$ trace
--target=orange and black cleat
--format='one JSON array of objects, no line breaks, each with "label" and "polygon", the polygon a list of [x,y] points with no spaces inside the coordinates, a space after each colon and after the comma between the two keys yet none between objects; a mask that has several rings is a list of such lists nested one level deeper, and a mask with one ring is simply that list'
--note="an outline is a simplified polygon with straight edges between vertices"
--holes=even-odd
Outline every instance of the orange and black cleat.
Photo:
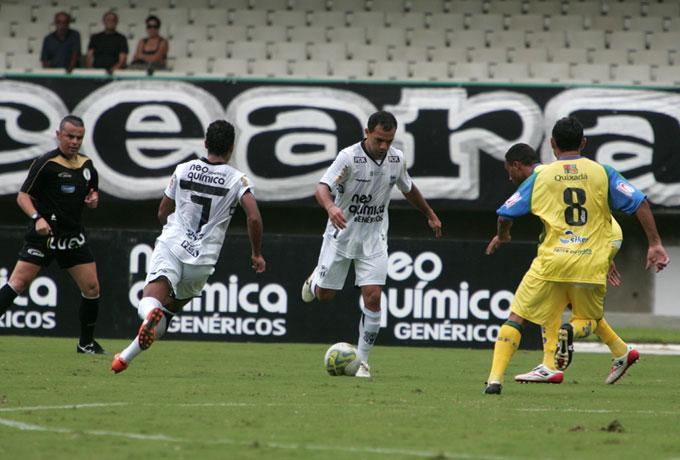
[{"label": "orange and black cleat", "polygon": [[121,358],[121,353],[117,353],[114,358],[113,362],[112,363],[111,370],[112,370],[117,374],[127,369],[128,368],[128,364],[125,360]]},{"label": "orange and black cleat", "polygon": [[142,324],[139,330],[138,338],[138,342],[141,349],[144,350],[148,349],[152,344],[155,338],[156,333],[155,329],[157,325],[163,317],[163,314],[160,308],[154,308],[147,316],[146,320]]}]

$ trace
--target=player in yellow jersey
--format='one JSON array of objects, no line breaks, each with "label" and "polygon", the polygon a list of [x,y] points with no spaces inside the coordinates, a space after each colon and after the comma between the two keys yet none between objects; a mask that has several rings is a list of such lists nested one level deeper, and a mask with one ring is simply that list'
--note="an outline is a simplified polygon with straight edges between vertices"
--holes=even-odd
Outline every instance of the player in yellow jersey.
[{"label": "player in yellow jersey", "polygon": [[611,209],[620,210],[636,215],[648,238],[647,268],[653,265],[658,273],[668,264],[669,258],[662,244],[646,197],[613,169],[581,156],[586,141],[581,123],[573,117],[559,119],[552,131],[551,145],[557,160],[531,175],[497,211],[498,216],[497,233],[487,247],[487,255],[492,253],[503,243],[511,240],[510,229],[515,218],[531,212],[542,220],[544,228],[537,254],[516,292],[509,319],[502,326],[495,345],[493,363],[484,394],[500,394],[504,372],[520,341],[524,323],[528,320],[543,326],[559,324],[563,310],[570,302],[576,311],[588,318],[603,318],[604,290],[596,287],[606,285],[612,236]]},{"label": "player in yellow jersey", "polygon": [[[594,318],[582,318],[581,313],[572,311],[572,319],[570,323],[578,324],[576,338],[585,338],[593,331],[610,349],[614,363],[610,376],[614,373],[620,377],[628,366],[628,353],[631,359],[637,359],[637,351],[629,348],[611,328],[603,316],[598,320]],[[541,326],[544,356],[543,362],[529,372],[515,376],[515,381],[531,383],[562,383],[564,376],[563,370],[558,369],[555,363],[555,354],[558,342],[558,334],[559,322],[555,325]],[[529,176],[545,167],[538,162],[538,157],[533,148],[526,144],[520,143],[512,146],[505,155],[505,167],[513,184],[519,187]],[[613,232],[610,251],[610,265],[607,280],[613,285],[618,286],[620,276],[614,265],[613,259],[621,246],[623,238],[622,231],[616,220],[612,217],[612,226]],[[616,367],[616,363],[625,357],[625,366]],[[606,289],[604,285],[598,288]],[[526,323],[521,325],[526,328]]]}]

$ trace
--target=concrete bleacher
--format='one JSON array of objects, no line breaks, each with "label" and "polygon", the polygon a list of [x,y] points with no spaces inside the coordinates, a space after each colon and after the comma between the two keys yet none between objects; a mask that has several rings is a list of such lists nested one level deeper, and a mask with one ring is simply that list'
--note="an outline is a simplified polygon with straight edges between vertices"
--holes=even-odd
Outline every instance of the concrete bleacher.
[{"label": "concrete bleacher", "polygon": [[[124,0],[113,8],[119,15],[118,30],[128,37],[131,54],[144,34],[144,20],[148,14],[158,15],[162,22],[161,35],[169,39],[169,70],[162,75],[173,73],[231,78],[247,77],[270,78],[327,78],[389,80],[524,82],[629,85],[675,85],[674,69],[680,70],[680,0],[646,1],[616,0]],[[72,28],[80,31],[84,53],[90,34],[102,30],[101,16],[110,8],[98,0],[0,0],[0,73],[33,71],[40,68],[39,56],[43,37],[52,30],[54,13],[68,11],[73,19]]]}]

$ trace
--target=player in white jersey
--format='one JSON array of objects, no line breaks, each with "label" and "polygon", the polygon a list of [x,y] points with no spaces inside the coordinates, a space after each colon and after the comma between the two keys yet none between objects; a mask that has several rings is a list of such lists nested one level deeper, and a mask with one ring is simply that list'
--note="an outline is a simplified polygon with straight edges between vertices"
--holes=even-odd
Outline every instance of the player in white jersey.
[{"label": "player in white jersey", "polygon": [[116,374],[126,369],[130,362],[165,332],[170,321],[193,297],[200,296],[207,279],[214,271],[232,215],[238,202],[245,210],[251,247],[252,268],[258,273],[265,272],[266,264],[260,252],[263,225],[260,213],[249,182],[245,175],[227,164],[232,154],[235,135],[233,125],[223,120],[219,120],[210,124],[207,130],[205,144],[208,153],[206,158],[197,159],[178,165],[166,189],[159,208],[159,218],[164,227],[156,243],[151,259],[142,298],[138,306],[138,314],[143,321],[137,336],[127,348],[116,355],[111,368]]},{"label": "player in white jersey", "polygon": [[[410,203],[425,214],[429,225],[437,237],[441,237],[441,222],[413,183],[407,171],[403,153],[391,146],[397,127],[397,121],[391,113],[380,110],[369,117],[365,140],[342,150],[322,178],[314,193],[318,201],[326,210],[329,216],[317,265],[302,287],[302,297],[305,302],[311,302],[316,298],[321,301],[330,301],[343,286],[350,264],[354,262],[356,285],[360,287],[364,303],[359,328],[358,352],[361,364],[356,377],[370,377],[368,357],[380,327],[380,303],[382,288],[386,282],[387,259],[388,208],[392,189],[395,184]],[[331,191],[337,193],[334,200]]]}]

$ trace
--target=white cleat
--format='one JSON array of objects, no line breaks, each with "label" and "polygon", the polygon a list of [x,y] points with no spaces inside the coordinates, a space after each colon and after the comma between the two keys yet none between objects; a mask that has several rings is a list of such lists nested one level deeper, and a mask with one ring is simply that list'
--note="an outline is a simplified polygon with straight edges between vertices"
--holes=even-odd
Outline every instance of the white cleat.
[{"label": "white cleat", "polygon": [[627,369],[638,361],[639,357],[637,350],[629,346],[627,352],[621,357],[612,359],[612,368],[606,380],[606,384],[613,384],[623,376]]},{"label": "white cleat", "polygon": [[364,361],[362,361],[354,377],[358,377],[369,378],[371,377],[370,370],[370,366]]},{"label": "white cleat", "polygon": [[311,288],[313,279],[317,271],[317,267],[315,267],[313,271],[305,281],[302,287],[301,294],[302,299],[305,303],[309,303],[313,301],[316,297]]},{"label": "white cleat", "polygon": [[557,384],[562,383],[564,376],[563,371],[552,370],[542,364],[541,364],[528,373],[517,375],[515,377],[515,381],[523,383],[550,383]]}]

